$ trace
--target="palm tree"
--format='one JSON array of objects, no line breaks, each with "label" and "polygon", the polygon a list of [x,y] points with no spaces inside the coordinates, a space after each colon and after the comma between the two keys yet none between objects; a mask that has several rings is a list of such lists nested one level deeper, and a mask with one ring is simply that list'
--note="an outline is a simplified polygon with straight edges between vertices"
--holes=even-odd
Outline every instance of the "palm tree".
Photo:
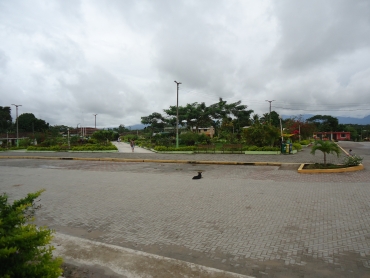
[{"label": "palm tree", "polygon": [[316,140],[312,148],[311,153],[312,154],[314,155],[317,149],[318,150],[324,153],[324,165],[326,165],[326,154],[332,154],[336,153],[337,155],[337,157],[339,157],[340,151],[340,149],[337,144],[331,141],[327,141],[319,140],[317,142]]}]

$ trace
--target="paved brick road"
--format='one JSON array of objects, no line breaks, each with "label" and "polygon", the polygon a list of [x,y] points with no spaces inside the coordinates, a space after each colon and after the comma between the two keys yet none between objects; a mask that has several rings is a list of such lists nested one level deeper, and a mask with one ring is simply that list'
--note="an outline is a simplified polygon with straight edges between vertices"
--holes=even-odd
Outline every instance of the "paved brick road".
[{"label": "paved brick road", "polygon": [[[287,271],[294,267],[306,267],[307,274],[319,265],[345,277],[353,277],[353,272],[368,275],[367,268],[370,264],[370,218],[368,170],[356,173],[317,175],[300,175],[290,166],[277,167],[170,164],[90,162],[83,161],[16,160],[0,160],[0,190],[16,198],[41,188],[48,189],[42,196],[43,209],[38,212],[39,223],[44,223],[62,232],[195,262],[231,271],[262,277],[287,277]],[[190,180],[197,170],[204,170],[204,178],[197,181]],[[277,265],[287,267],[281,276],[276,276]],[[353,254],[354,265],[348,265],[348,253]]]}]

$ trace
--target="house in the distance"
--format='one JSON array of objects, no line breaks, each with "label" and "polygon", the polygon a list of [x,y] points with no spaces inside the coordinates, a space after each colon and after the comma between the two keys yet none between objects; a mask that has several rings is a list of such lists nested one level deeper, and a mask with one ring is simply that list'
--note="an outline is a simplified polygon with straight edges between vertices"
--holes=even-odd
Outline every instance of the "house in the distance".
[{"label": "house in the distance", "polygon": [[350,139],[350,132],[315,132],[313,133],[313,137],[316,141],[316,139],[321,140],[326,140],[345,141],[349,141]]},{"label": "house in the distance", "polygon": [[[204,134],[210,137],[210,138],[214,138],[213,137],[215,133],[215,131],[214,127],[210,126],[212,127],[204,128],[202,127],[198,128],[198,132],[200,134]],[[195,132],[197,131],[196,128],[197,127],[192,127],[192,131]]]}]

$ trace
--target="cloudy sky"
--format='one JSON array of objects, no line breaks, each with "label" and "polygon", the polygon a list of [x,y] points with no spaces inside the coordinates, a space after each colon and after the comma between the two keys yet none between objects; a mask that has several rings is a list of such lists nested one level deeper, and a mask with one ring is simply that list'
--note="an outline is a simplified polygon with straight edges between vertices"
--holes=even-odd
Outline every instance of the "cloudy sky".
[{"label": "cloudy sky", "polygon": [[[278,0],[206,0],[200,1],[154,0],[112,0],[108,1],[96,0],[0,0],[0,107],[20,103],[19,114],[31,113],[53,125],[84,126],[94,126],[94,114],[97,114],[97,127],[113,127],[123,124],[127,126],[140,123],[140,117],[157,112],[176,104],[176,81],[181,82],[179,94],[179,105],[195,102],[215,103],[221,97],[230,102],[239,100],[260,115],[269,111],[269,103],[265,100],[273,100],[271,109],[285,115],[314,114],[326,114],[337,116],[364,117],[370,113],[370,0]],[[11,113],[15,119],[15,107]]]}]

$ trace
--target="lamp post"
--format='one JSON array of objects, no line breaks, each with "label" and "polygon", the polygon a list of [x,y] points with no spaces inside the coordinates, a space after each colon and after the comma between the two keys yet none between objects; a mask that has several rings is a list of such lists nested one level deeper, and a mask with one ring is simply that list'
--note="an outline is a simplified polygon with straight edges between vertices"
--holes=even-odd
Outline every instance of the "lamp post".
[{"label": "lamp post", "polygon": [[99,114],[93,114],[95,117],[95,130],[96,128],[96,116]]},{"label": "lamp post", "polygon": [[70,149],[70,130],[71,129],[67,128],[68,134],[68,149]]},{"label": "lamp post", "polygon": [[176,126],[176,148],[180,147],[179,146],[178,129],[179,122],[178,109],[178,97],[179,85],[183,83],[175,81],[174,81],[177,85],[177,111]]},{"label": "lamp post", "polygon": [[14,105],[16,108],[16,119],[17,125],[16,129],[17,135],[17,147],[19,147],[19,143],[18,130],[18,107],[23,105],[11,104]]},{"label": "lamp post", "polygon": [[280,124],[281,134],[281,143],[283,143],[283,134],[282,125],[281,116],[279,115]]},{"label": "lamp post", "polygon": [[270,124],[271,126],[271,103],[276,100],[264,100],[268,102],[269,102],[270,106],[269,105],[269,110]]},{"label": "lamp post", "polygon": [[79,136],[78,133],[79,135],[78,127],[80,124],[81,123],[78,123],[76,129],[76,133],[78,138]]}]

